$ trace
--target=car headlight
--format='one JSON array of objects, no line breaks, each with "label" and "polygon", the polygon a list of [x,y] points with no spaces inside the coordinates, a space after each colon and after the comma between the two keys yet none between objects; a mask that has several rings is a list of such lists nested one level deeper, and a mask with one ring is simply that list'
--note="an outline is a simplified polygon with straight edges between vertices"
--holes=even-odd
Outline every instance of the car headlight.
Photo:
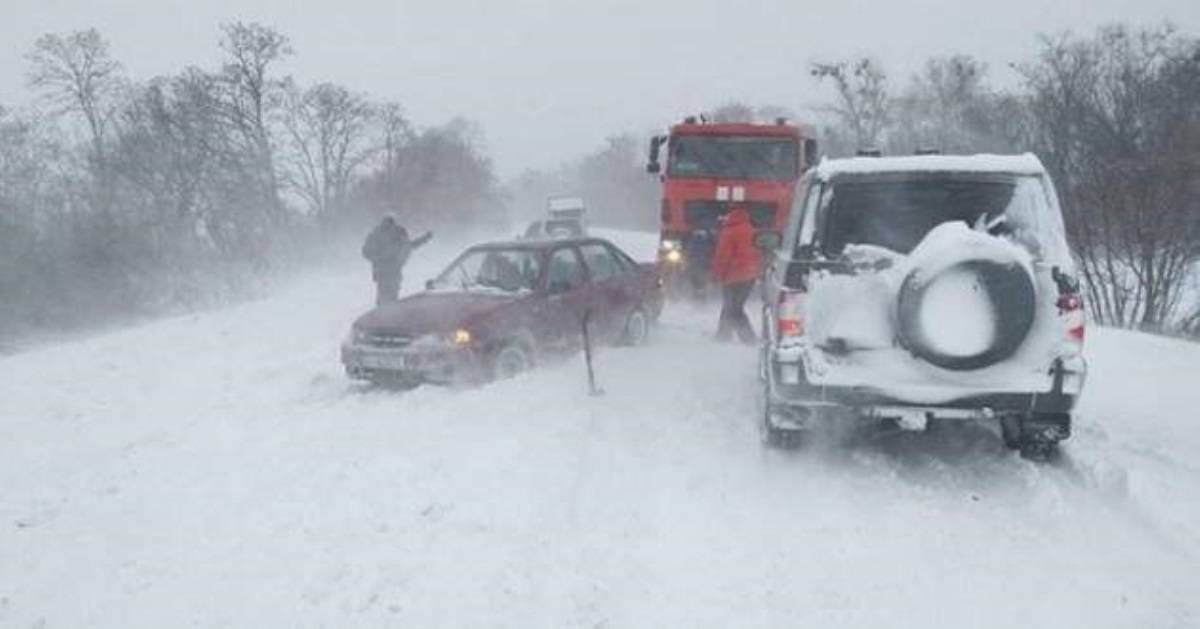
[{"label": "car headlight", "polygon": [[673,249],[665,252],[662,259],[671,264],[678,264],[682,262],[683,258],[683,252],[677,249]]},{"label": "car headlight", "polygon": [[451,334],[451,339],[454,345],[457,346],[462,347],[470,344],[472,340],[472,336],[469,330],[461,328],[456,330]]},{"label": "car headlight", "polygon": [[682,244],[679,240],[665,239],[660,242],[660,248],[663,252],[678,251],[682,251]]}]

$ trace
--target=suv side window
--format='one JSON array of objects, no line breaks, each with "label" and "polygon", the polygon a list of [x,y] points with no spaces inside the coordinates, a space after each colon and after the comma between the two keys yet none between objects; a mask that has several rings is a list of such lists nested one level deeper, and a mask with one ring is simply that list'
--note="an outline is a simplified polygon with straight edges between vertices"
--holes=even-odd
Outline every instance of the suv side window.
[{"label": "suv side window", "polygon": [[805,213],[807,204],[806,200],[813,181],[806,176],[798,183],[786,226],[782,235],[784,244],[782,248],[785,252],[789,246],[795,246],[799,226]]},{"label": "suv side window", "polygon": [[816,221],[819,210],[821,195],[824,186],[820,180],[814,178],[807,192],[798,236],[797,245],[813,244],[816,231]]},{"label": "suv side window", "polygon": [[617,275],[622,271],[620,263],[613,256],[607,247],[598,243],[582,245],[581,250],[593,281],[600,282],[607,280]]},{"label": "suv side window", "polygon": [[550,258],[547,285],[552,292],[563,292],[576,289],[582,286],[586,280],[585,270],[578,257],[574,247],[565,247],[556,250]]}]

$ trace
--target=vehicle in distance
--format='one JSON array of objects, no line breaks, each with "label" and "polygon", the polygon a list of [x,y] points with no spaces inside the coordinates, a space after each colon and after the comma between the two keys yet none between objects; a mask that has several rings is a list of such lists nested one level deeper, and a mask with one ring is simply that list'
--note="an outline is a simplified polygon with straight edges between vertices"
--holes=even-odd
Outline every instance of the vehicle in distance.
[{"label": "vehicle in distance", "polygon": [[579,238],[587,235],[586,205],[583,199],[579,197],[550,197],[547,203],[547,218],[530,224],[521,237],[527,239],[552,239]]},{"label": "vehicle in distance", "polygon": [[424,383],[478,382],[509,377],[533,367],[542,356],[579,349],[586,316],[590,336],[600,342],[643,344],[662,307],[662,290],[653,263],[639,264],[608,240],[593,238],[564,240],[500,242],[477,245],[466,250],[420,293],[375,308],[356,319],[340,355],[349,377],[406,389]]},{"label": "vehicle in distance", "polygon": [[764,435],[770,444],[795,445],[812,424],[858,417],[897,420],[909,426],[926,425],[929,420],[998,419],[1004,443],[1028,456],[1045,455],[1071,433],[1071,411],[1085,380],[1083,303],[1053,184],[1037,157],[1025,156],[923,156],[826,160],[801,179],[796,208],[779,243],[769,234],[758,236],[760,246],[778,245],[765,270],[761,367]]}]

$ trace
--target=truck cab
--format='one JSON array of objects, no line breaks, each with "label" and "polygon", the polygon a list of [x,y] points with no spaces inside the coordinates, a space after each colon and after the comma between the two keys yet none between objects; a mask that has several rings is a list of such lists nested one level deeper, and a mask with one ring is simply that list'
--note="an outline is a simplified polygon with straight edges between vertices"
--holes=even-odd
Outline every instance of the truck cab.
[{"label": "truck cab", "polygon": [[701,292],[708,283],[708,267],[722,220],[736,206],[746,207],[757,229],[781,232],[786,225],[798,178],[816,158],[816,143],[798,127],[780,119],[771,124],[749,123],[712,123],[691,117],[669,128],[669,134],[651,138],[647,172],[659,176],[662,186],[660,206],[660,269],[669,286]]}]

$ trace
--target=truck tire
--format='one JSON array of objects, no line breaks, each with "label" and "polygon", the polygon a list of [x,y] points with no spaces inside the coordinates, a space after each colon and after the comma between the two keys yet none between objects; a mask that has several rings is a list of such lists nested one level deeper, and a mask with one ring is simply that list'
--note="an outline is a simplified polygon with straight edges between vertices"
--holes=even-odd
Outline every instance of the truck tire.
[{"label": "truck tire", "polygon": [[[896,307],[897,333],[901,344],[920,359],[944,369],[959,371],[977,370],[993,365],[1010,357],[1019,349],[1032,327],[1036,310],[1036,292],[1033,278],[1027,269],[1015,261],[1009,263],[988,259],[977,259],[958,262],[931,274],[918,267],[906,276],[898,293]],[[949,354],[939,350],[935,341],[937,331],[925,330],[921,322],[921,309],[929,288],[950,272],[971,274],[987,293],[995,332],[991,340],[982,351],[966,355]]]}]

